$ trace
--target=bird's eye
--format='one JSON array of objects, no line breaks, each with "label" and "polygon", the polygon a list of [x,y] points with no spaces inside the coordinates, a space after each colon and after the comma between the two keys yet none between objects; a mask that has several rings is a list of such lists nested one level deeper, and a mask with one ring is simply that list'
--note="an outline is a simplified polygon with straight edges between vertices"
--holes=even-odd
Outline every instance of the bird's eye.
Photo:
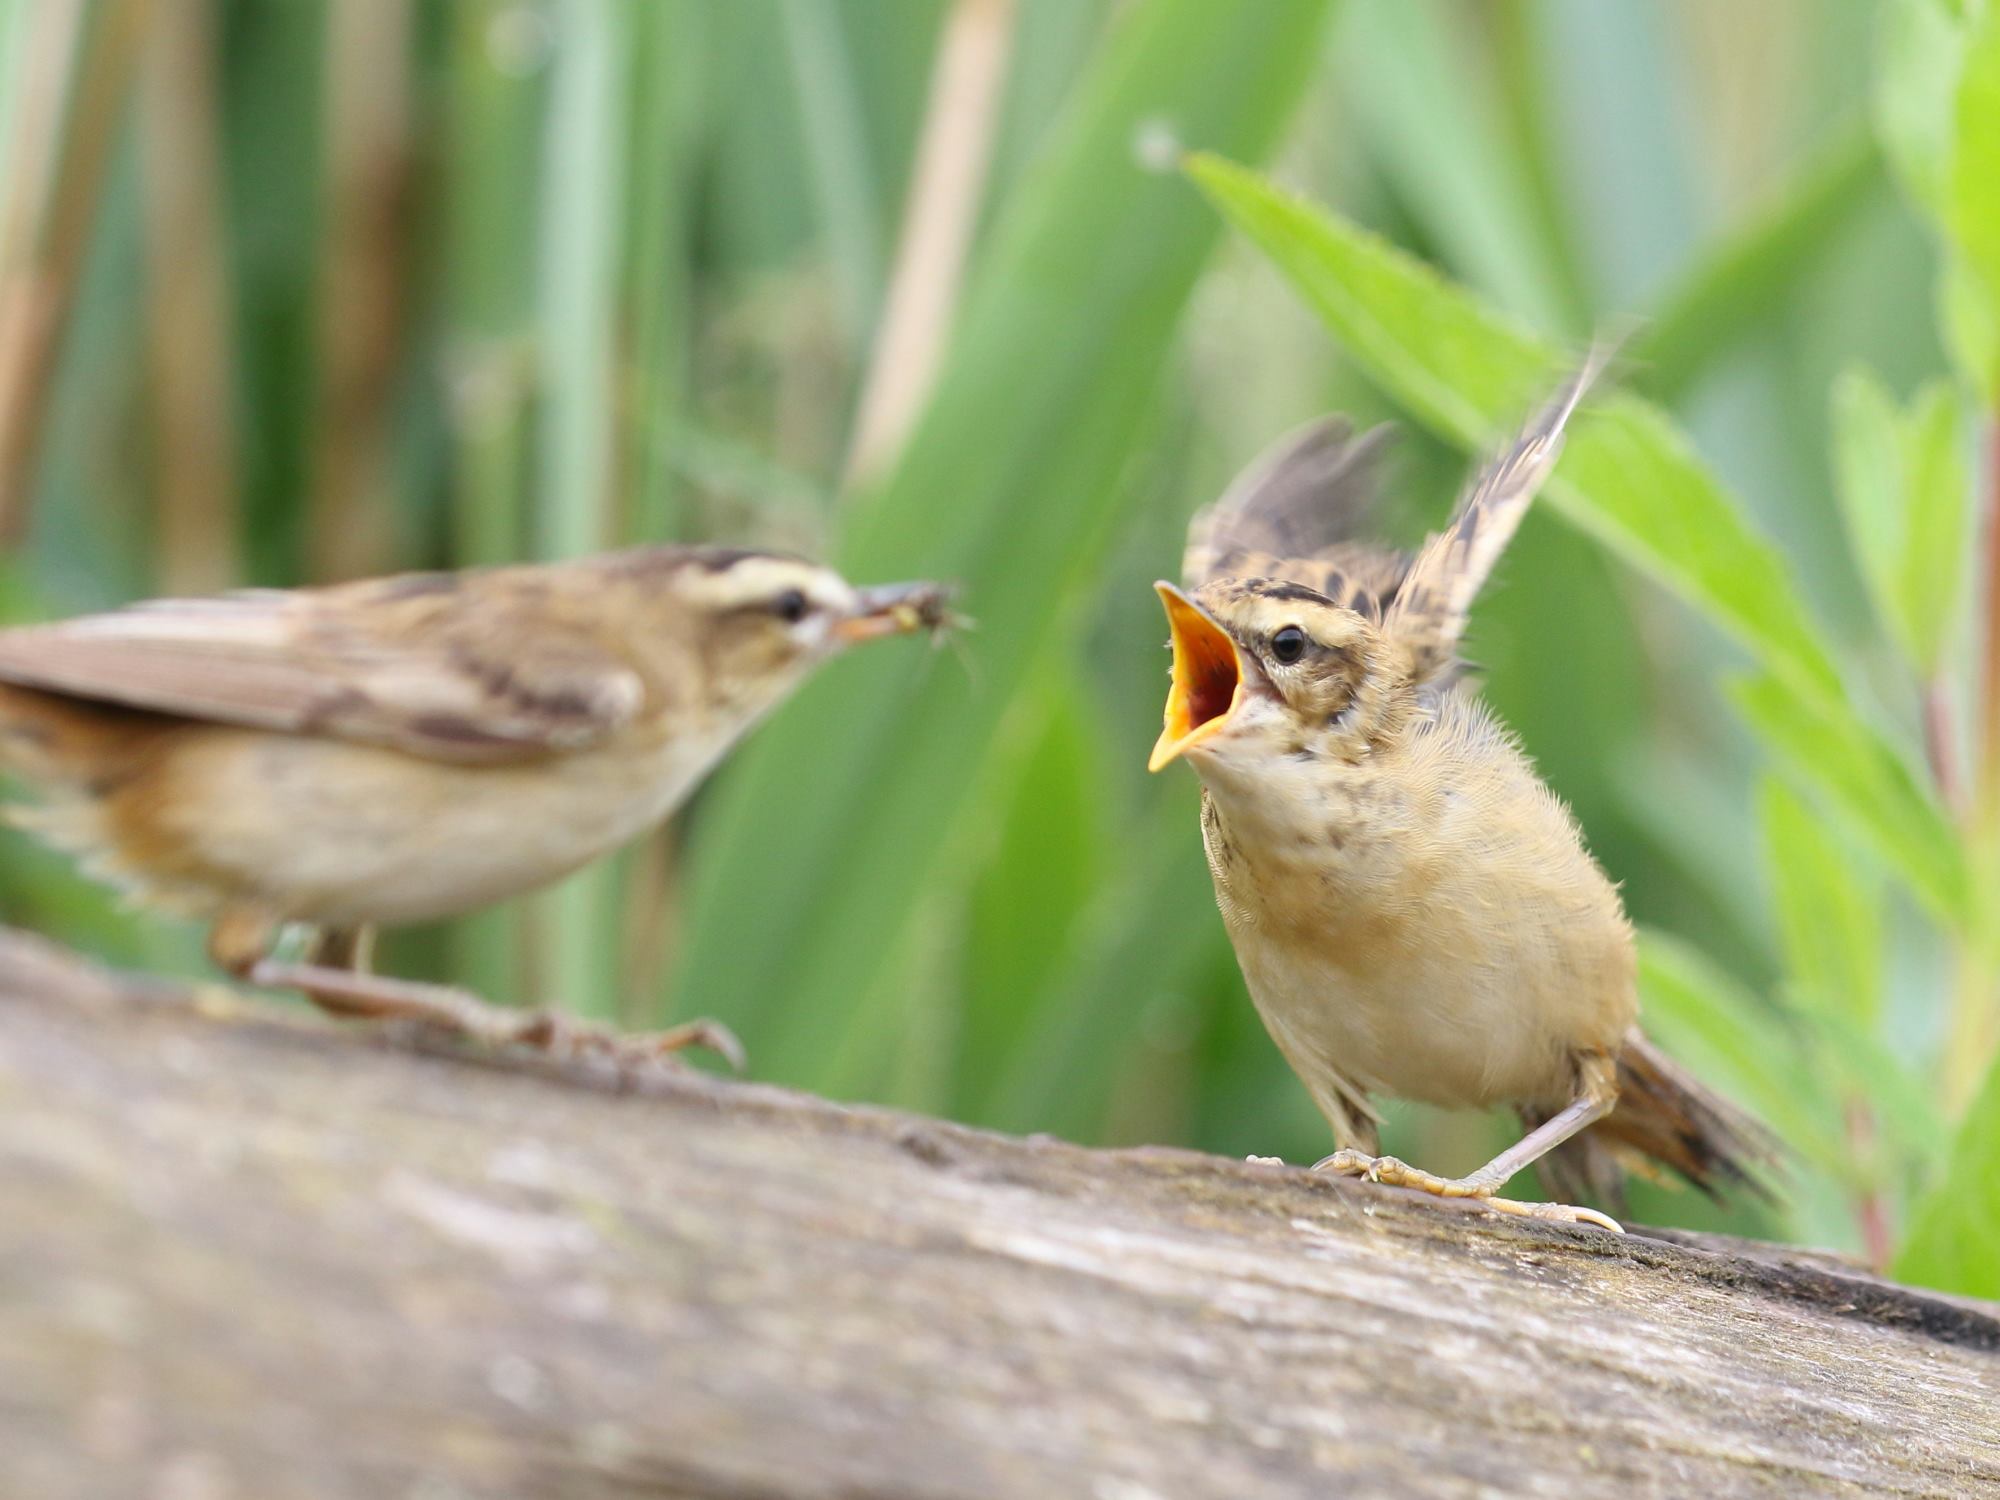
[{"label": "bird's eye", "polygon": [[790,588],[778,596],[773,605],[773,609],[780,619],[789,624],[797,624],[805,618],[809,611],[809,602],[802,590]]},{"label": "bird's eye", "polygon": [[1306,633],[1297,625],[1288,625],[1277,631],[1271,639],[1271,651],[1275,660],[1282,664],[1296,663],[1305,653],[1307,642]]}]

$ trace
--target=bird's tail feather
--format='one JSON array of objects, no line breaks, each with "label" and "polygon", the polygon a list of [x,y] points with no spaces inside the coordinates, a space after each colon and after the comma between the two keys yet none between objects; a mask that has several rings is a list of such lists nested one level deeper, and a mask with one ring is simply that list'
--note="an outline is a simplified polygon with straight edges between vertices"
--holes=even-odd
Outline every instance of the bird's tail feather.
[{"label": "bird's tail feather", "polygon": [[1635,1029],[1622,1050],[1617,1067],[1621,1094],[1611,1114],[1537,1163],[1544,1187],[1557,1199],[1594,1201],[1622,1208],[1624,1180],[1629,1172],[1658,1177],[1657,1165],[1668,1167],[1713,1199],[1740,1190],[1769,1200],[1783,1163],[1782,1146],[1763,1124],[1701,1083]]}]

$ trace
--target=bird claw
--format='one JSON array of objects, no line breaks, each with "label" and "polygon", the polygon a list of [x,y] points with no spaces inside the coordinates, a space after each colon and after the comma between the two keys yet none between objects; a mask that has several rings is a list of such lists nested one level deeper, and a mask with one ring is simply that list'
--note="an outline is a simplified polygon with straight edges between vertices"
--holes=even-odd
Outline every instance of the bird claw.
[{"label": "bird claw", "polygon": [[1530,1202],[1490,1196],[1482,1198],[1483,1205],[1498,1212],[1547,1221],[1591,1226],[1622,1235],[1626,1232],[1618,1221],[1596,1210],[1585,1207],[1551,1202]]},{"label": "bird claw", "polygon": [[1625,1231],[1616,1220],[1594,1209],[1557,1203],[1519,1201],[1496,1196],[1497,1187],[1460,1179],[1447,1179],[1419,1170],[1392,1156],[1372,1156],[1346,1147],[1318,1161],[1311,1170],[1429,1193],[1442,1198],[1474,1200],[1494,1212],[1549,1221],[1592,1226],[1623,1235]]},{"label": "bird claw", "polygon": [[730,1027],[712,1018],[702,1018],[665,1032],[633,1039],[642,1042],[650,1041],[656,1054],[672,1053],[686,1047],[697,1047],[715,1054],[723,1060],[732,1073],[741,1076],[747,1069],[748,1061],[746,1048]]},{"label": "bird claw", "polygon": [[720,1022],[705,1018],[653,1033],[623,1034],[595,1025],[574,1022],[554,1012],[542,1012],[512,1037],[514,1041],[559,1055],[603,1057],[622,1067],[642,1068],[664,1062],[679,1063],[675,1054],[689,1048],[701,1048],[720,1056],[734,1074],[742,1074],[747,1066],[747,1052],[732,1030]]},{"label": "bird claw", "polygon": [[1350,1148],[1342,1148],[1314,1164],[1310,1170],[1376,1182],[1391,1182],[1397,1185],[1417,1185],[1405,1179],[1428,1174],[1420,1174],[1393,1156],[1376,1157]]}]

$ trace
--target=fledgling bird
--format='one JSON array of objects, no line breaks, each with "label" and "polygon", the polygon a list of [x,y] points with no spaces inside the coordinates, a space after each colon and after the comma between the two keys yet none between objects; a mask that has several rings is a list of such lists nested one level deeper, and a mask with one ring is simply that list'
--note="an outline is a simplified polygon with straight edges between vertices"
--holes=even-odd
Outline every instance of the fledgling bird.
[{"label": "fledgling bird", "polygon": [[[365,973],[372,929],[454,915],[537,888],[581,867],[667,817],[725,752],[814,668],[854,642],[950,624],[946,590],[929,582],[856,589],[831,570],[787,555],[710,547],[656,546],[554,564],[407,575],[324,588],[147,602],[117,612],[0,631],[0,764],[42,788],[46,802],[14,818],[149,905],[210,922],[210,954],[223,969],[260,985],[297,989],[336,1014],[421,1019],[489,1040],[652,1057],[698,1043],[741,1058],[732,1036],[700,1021],[646,1038],[617,1038],[546,1013],[499,1009],[462,992]],[[281,929],[297,923],[318,933],[308,964],[281,964],[269,956]]]},{"label": "fledgling bird", "polygon": [[[1724,1183],[1755,1186],[1774,1149],[1764,1129],[1684,1074],[1637,1029],[1634,938],[1615,889],[1585,848],[1578,825],[1466,679],[1456,652],[1470,606],[1559,454],[1565,425],[1601,368],[1601,350],[1473,481],[1447,526],[1413,555],[1359,540],[1388,428],[1358,435],[1333,418],[1283,440],[1192,524],[1181,588],[1157,584],[1171,627],[1172,683],[1151,770],[1184,757],[1202,780],[1202,834],[1222,914],[1251,995],[1270,1034],[1331,1125],[1339,1148],[1317,1168],[1485,1203],[1501,1211],[1620,1227],[1592,1209],[1501,1199],[1497,1190],[1532,1162],[1556,1195],[1621,1202],[1624,1164],[1651,1157],[1711,1192]],[[1447,1179],[1377,1154],[1377,1094],[1455,1108],[1513,1107],[1527,1130],[1520,1142],[1468,1176]]]}]

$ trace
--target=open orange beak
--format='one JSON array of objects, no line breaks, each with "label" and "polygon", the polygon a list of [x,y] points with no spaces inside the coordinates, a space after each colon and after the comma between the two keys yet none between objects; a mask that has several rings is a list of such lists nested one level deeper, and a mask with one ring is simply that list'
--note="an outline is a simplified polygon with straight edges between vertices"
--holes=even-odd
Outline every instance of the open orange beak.
[{"label": "open orange beak", "polygon": [[1163,730],[1149,758],[1148,771],[1156,772],[1222,730],[1242,698],[1243,673],[1235,644],[1215,620],[1172,584],[1160,582],[1155,585],[1166,611],[1171,634],[1172,681],[1165,708]]}]

